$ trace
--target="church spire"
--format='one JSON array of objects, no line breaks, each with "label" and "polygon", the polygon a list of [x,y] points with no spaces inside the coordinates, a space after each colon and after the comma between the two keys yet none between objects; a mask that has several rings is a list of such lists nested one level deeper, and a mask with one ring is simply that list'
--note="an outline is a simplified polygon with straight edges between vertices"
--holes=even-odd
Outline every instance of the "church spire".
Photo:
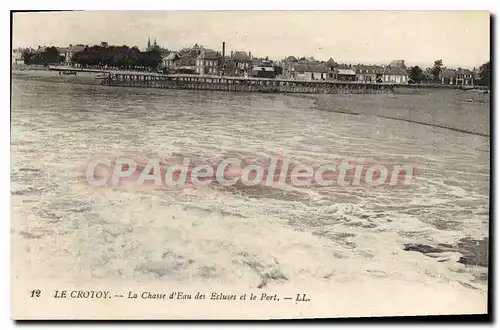
[{"label": "church spire", "polygon": [[156,38],[155,36],[153,45],[156,46],[157,46],[157,43]]},{"label": "church spire", "polygon": [[149,37],[148,36],[147,46],[148,50],[151,46],[151,42]]}]

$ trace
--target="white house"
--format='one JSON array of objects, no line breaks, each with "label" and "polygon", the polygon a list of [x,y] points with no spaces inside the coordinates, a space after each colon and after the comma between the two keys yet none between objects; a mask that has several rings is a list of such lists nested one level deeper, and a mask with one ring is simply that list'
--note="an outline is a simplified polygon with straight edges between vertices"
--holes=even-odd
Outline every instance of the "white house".
[{"label": "white house", "polygon": [[386,68],[385,66],[382,76],[382,81],[386,83],[408,84],[408,73],[403,68],[395,66],[387,66]]},{"label": "white house", "polygon": [[175,62],[180,58],[178,53],[176,52],[172,52],[167,55],[167,56],[163,58],[163,66],[166,68],[171,68],[175,66]]},{"label": "white house", "polygon": [[292,74],[295,80],[305,80],[309,81],[314,80],[326,80],[328,72],[327,67],[323,64],[296,63],[292,67]]},{"label": "white house", "polygon": [[23,49],[21,48],[17,48],[12,50],[12,57],[11,62],[13,66],[15,65],[19,65],[24,63],[22,56]]},{"label": "white house", "polygon": [[70,65],[72,64],[72,58],[75,53],[83,50],[86,47],[83,45],[77,45],[75,46],[70,44],[69,47],[59,47],[58,49],[61,55],[64,55],[65,59],[65,60],[64,64],[69,66]]}]

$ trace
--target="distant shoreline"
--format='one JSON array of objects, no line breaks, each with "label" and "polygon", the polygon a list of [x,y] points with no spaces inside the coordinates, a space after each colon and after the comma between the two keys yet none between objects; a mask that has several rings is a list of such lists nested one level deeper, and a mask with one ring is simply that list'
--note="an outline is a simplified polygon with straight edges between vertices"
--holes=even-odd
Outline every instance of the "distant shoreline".
[{"label": "distant shoreline", "polygon": [[[482,92],[488,93],[490,89],[486,86],[474,85],[475,86],[465,85],[427,84],[403,84],[393,83],[394,88],[403,89],[419,90],[420,89],[445,89],[466,90]],[[21,73],[34,72],[38,73],[43,72],[55,72],[48,69],[48,67],[40,66],[18,66],[20,65],[12,67],[12,73]],[[159,75],[155,72],[130,71],[130,73],[138,73],[148,75]],[[89,74],[96,75],[98,71],[94,72],[90,72],[80,71],[76,75],[87,75]],[[107,70],[113,74],[114,70]],[[193,75],[193,77],[197,77],[200,75]],[[296,80],[301,82],[303,80]],[[347,80],[345,83],[349,83]],[[75,69],[73,68],[68,68],[69,69]]]}]

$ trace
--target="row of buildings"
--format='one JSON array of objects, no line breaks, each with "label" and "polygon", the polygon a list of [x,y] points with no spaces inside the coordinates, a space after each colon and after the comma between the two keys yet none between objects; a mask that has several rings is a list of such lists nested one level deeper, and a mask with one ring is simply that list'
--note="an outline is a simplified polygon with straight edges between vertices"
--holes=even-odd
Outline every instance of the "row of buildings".
[{"label": "row of buildings", "polygon": [[[211,49],[206,49],[196,44],[190,48],[186,48],[178,52],[173,51],[163,58],[163,69],[168,72],[177,72],[204,75],[249,76],[254,77],[281,78],[310,81],[315,80],[334,80],[385,83],[408,84],[413,82],[409,76],[408,69],[403,60],[395,60],[386,65],[354,65],[338,64],[331,58],[326,62],[318,61],[311,57],[299,59],[292,56],[276,63],[267,59],[252,57],[251,52],[239,51],[232,51],[226,55],[225,42],[222,42],[222,52]],[[474,85],[474,81],[479,79],[479,72],[462,69],[452,69],[444,68],[441,72],[439,78],[442,84],[465,85]]]},{"label": "row of buildings", "polygon": [[[404,60],[395,60],[387,65],[365,65],[361,64],[355,65],[338,64],[331,58],[326,62],[320,62],[310,58],[298,60],[291,55],[279,64],[284,68],[284,77],[291,79],[308,80],[337,80],[367,82],[388,83],[406,84],[415,83],[411,78],[409,74],[409,68],[405,65]],[[444,67],[440,71],[438,80],[441,84],[458,85],[474,85],[477,81],[481,80],[480,69],[469,70],[460,68],[456,69],[452,69]],[[427,78],[432,79],[432,77]]]},{"label": "row of buildings", "polygon": [[271,78],[276,77],[299,80],[337,80],[371,82],[390,82],[404,84],[409,83],[408,74],[404,67],[404,62],[398,64],[396,61],[386,66],[372,66],[360,65],[356,66],[340,65],[331,59],[325,63],[309,58],[299,60],[291,56],[278,63],[262,58],[252,57],[251,52],[239,51],[232,51],[226,55],[225,46],[223,41],[221,52],[195,45],[191,48],[186,48],[178,52],[172,51],[163,59],[163,67],[165,71],[172,72],[190,73],[202,75],[216,75],[262,77]]},{"label": "row of buildings", "polygon": [[291,55],[279,64],[284,68],[283,75],[286,78],[300,80],[335,80],[348,81],[371,82],[375,82],[379,83],[386,82],[405,84],[409,83],[408,73],[404,65],[404,61],[394,61],[385,66],[377,65],[354,65],[338,64],[331,58],[325,63],[310,58],[298,60]]},{"label": "row of buildings", "polygon": [[[331,58],[326,62],[316,60],[312,57],[298,59],[292,55],[279,62],[274,62],[266,58],[253,57],[251,52],[241,51],[241,50],[226,52],[226,45],[223,41],[221,51],[205,48],[196,44],[192,47],[183,49],[179,51],[168,51],[159,47],[154,39],[153,44],[148,38],[146,50],[161,49],[163,57],[159,70],[168,73],[180,73],[204,75],[214,75],[274,78],[281,78],[310,81],[315,80],[334,80],[385,83],[407,84],[412,82],[409,76],[404,60],[396,60],[386,65],[366,65],[360,64],[356,65],[338,64]],[[442,84],[463,85],[474,85],[474,81],[479,79],[478,72],[459,68],[455,69],[442,68],[439,78]],[[65,65],[72,65],[71,60],[74,53],[84,50],[84,45],[71,45],[57,48],[64,57]],[[12,61],[13,65],[23,64],[22,54],[23,50],[19,48],[12,51]],[[43,51],[46,47],[39,47],[31,51]]]},{"label": "row of buildings", "polygon": [[222,52],[205,48],[196,44],[191,48],[185,48],[178,52],[174,51],[170,52],[163,60],[163,70],[169,72],[189,73],[203,75],[214,75],[258,77],[267,77],[272,78],[276,77],[276,71],[273,62],[265,59],[253,57],[251,52],[239,51],[232,51],[226,55],[225,44],[223,41],[222,48]]}]

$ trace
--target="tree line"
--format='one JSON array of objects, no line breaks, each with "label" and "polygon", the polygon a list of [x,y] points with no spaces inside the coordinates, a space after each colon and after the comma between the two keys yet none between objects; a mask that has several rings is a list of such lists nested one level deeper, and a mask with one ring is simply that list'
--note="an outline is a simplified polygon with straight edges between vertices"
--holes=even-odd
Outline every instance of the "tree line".
[{"label": "tree line", "polygon": [[160,64],[162,60],[162,55],[159,47],[142,53],[137,47],[119,46],[110,46],[106,47],[98,45],[95,45],[90,47],[86,47],[82,50],[73,54],[71,61],[84,67],[103,67],[123,69],[142,69],[146,68],[153,69],[157,68]]},{"label": "tree line", "polygon": [[[162,60],[162,54],[160,48],[156,47],[146,52],[141,52],[137,47],[119,46],[111,46],[93,45],[95,46],[86,47],[81,51],[74,53],[71,59],[71,63],[78,64],[83,67],[103,67],[123,69],[154,69],[158,67]],[[27,49],[23,51],[22,58],[25,64],[30,65],[34,64],[43,65],[57,64],[65,61],[65,56],[61,54],[56,47],[49,47],[42,50],[37,50]]]},{"label": "tree line", "polygon": [[[415,83],[441,83],[441,74],[444,68],[442,60],[436,60],[432,68],[428,68],[424,70],[418,66],[410,67],[408,70],[409,78]],[[474,80],[474,84],[479,85],[491,87],[491,68],[489,60],[488,62],[483,64],[479,68],[480,80]]]},{"label": "tree line", "polygon": [[49,64],[55,64],[63,62],[65,58],[63,54],[62,56],[59,51],[56,47],[52,46],[42,50],[38,49],[38,50],[27,49],[22,52],[22,58],[25,64],[30,65],[43,65],[45,66]]}]

